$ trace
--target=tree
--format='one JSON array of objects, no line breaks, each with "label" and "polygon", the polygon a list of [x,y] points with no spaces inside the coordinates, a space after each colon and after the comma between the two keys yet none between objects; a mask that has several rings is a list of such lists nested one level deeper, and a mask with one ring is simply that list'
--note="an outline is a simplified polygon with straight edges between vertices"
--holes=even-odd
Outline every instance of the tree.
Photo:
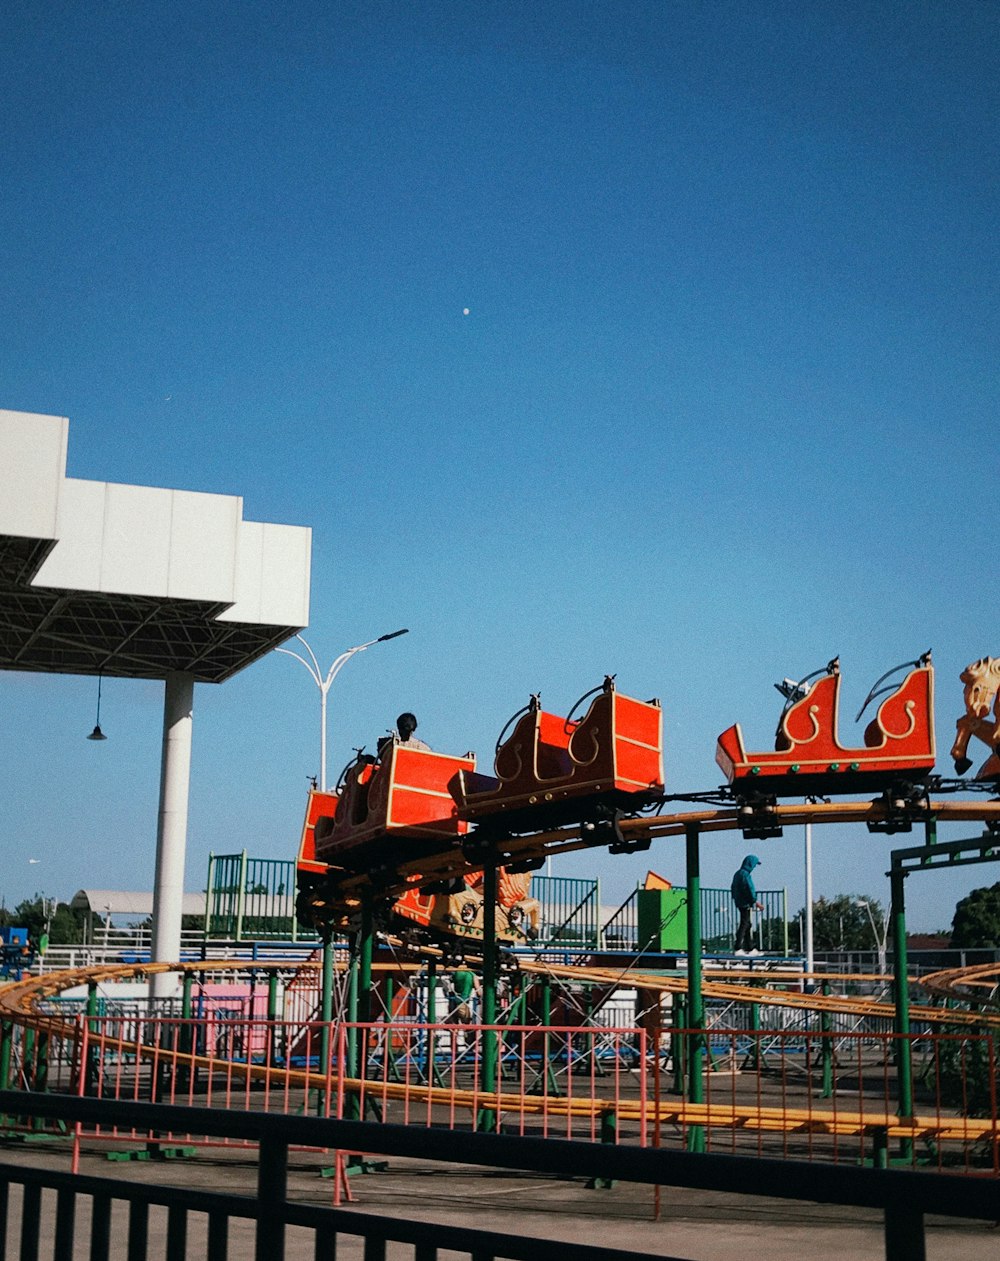
[{"label": "tree", "polygon": [[[87,916],[86,912],[72,910],[66,902],[59,902],[48,925],[51,944],[80,944],[84,939],[84,926]],[[30,937],[38,940],[45,926],[45,900],[37,893],[33,898],[25,899],[11,911],[6,913],[6,922],[11,925],[27,927]]]},{"label": "tree", "polygon": [[[813,949],[822,951],[851,950],[876,951],[879,947],[865,903],[870,907],[872,917],[880,932],[884,921],[884,912],[879,900],[869,895],[841,894],[832,899],[820,898],[813,902]],[[805,914],[803,907],[792,917],[789,924],[789,948],[794,951],[804,949],[804,944],[800,943],[800,930]]]},{"label": "tree", "polygon": [[1000,944],[1000,881],[992,886],[975,889],[966,897],[957,903],[952,923],[951,946],[955,948],[997,948]]}]

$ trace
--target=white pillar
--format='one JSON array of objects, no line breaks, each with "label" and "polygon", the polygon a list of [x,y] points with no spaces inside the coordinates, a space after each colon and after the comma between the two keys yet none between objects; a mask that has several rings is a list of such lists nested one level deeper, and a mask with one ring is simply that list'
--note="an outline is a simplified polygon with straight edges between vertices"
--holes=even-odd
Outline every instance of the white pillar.
[{"label": "white pillar", "polygon": [[[161,767],[161,774],[151,948],[152,961],[171,962],[179,960],[181,935],[192,739],[194,678],[191,674],[178,672],[166,676]],[[164,998],[176,991],[176,980],[167,974],[152,977],[151,995]]]}]

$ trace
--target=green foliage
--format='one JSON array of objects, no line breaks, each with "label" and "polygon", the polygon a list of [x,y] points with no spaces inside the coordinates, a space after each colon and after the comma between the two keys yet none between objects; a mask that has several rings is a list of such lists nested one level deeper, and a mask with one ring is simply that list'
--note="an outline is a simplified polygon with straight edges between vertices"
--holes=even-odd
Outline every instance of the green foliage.
[{"label": "green foliage", "polygon": [[[73,911],[67,903],[61,902],[57,906],[50,922],[49,939],[51,944],[81,944],[84,940],[84,927],[87,917],[86,911]],[[38,894],[22,901],[11,911],[3,910],[3,924],[26,927],[31,937],[37,942],[45,926],[45,912],[44,899]]]},{"label": "green foliage", "polygon": [[941,1100],[967,1116],[991,1116],[994,1105],[994,1082],[996,1047],[990,1036],[990,1030],[982,1025],[963,1031],[964,1036],[945,1038],[938,1044],[936,1070]]},{"label": "green foliage", "polygon": [[[835,951],[840,950],[871,951],[879,949],[868,910],[862,903],[867,902],[878,931],[882,933],[884,921],[884,911],[880,901],[869,895],[841,894],[831,899],[819,898],[813,902],[813,948],[818,951]],[[802,949],[799,942],[801,917],[805,915],[803,907],[789,923],[790,950]]]},{"label": "green foliage", "polygon": [[1000,881],[992,886],[975,889],[968,896],[957,903],[952,923],[951,946],[955,948],[997,948],[1000,944]]}]

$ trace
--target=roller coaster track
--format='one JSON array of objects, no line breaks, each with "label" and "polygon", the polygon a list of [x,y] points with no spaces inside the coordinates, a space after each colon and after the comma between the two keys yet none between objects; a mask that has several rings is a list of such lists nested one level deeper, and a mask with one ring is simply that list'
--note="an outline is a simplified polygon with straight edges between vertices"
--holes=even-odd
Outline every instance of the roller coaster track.
[{"label": "roller coaster track", "polygon": [[[553,855],[610,845],[608,832],[599,826],[582,826],[510,836],[477,843],[475,833],[469,839],[476,850],[453,843],[441,849],[398,864],[393,870],[376,866],[364,872],[335,872],[337,897],[343,900],[345,921],[358,905],[363,888],[372,890],[378,898],[393,899],[414,885],[455,879],[481,867],[486,856],[499,864],[540,864]],[[685,836],[694,827],[702,834],[740,830],[747,824],[744,816],[736,806],[621,819],[617,825],[627,847],[643,848],[654,840]],[[877,826],[900,820],[882,799],[859,802],[826,802],[776,805],[769,816],[779,826],[862,823]],[[1000,800],[937,800],[922,801],[905,814],[911,823],[934,819],[941,822],[979,822],[1000,830]]]},{"label": "roller coaster track", "polygon": [[[877,1132],[893,1137],[955,1138],[963,1142],[998,1142],[993,1121],[940,1116],[901,1118],[892,1113],[806,1110],[660,1099],[656,1105],[658,1121],[680,1125],[729,1125],[788,1133],[861,1134]],[[471,854],[454,845],[400,864],[397,869],[339,873],[337,896],[348,913],[366,887],[387,900],[414,884],[458,878],[487,860],[501,864],[538,863],[553,854],[609,845],[606,829],[578,827],[499,839]],[[46,1001],[76,986],[145,979],[157,973],[198,973],[248,970],[247,961],[104,965],[26,978],[0,988],[0,1019],[72,1041],[80,1038],[82,1025],[44,1007]],[[724,1000],[892,1021],[895,1009],[870,998],[764,988],[769,981],[803,982],[802,973],[705,973],[703,996]],[[974,1011],[918,1004],[909,1008],[912,1022],[957,1026],[1000,1024],[997,1000],[1000,966],[989,965],[934,974],[921,983],[939,998],[971,1004]],[[379,1082],[384,1098],[426,1098],[427,1102],[482,1109],[563,1112],[595,1117],[610,1109],[607,1100],[582,1097],[544,1100],[512,1091],[470,1091]],[[740,830],[746,822],[736,808],[698,810],[619,820],[617,826],[626,845],[638,848],[655,839],[684,836],[694,827],[700,833]],[[523,961],[520,966],[527,973],[604,986],[627,986],[672,993],[686,993],[688,978],[644,971],[632,966],[625,970]],[[194,1054],[177,1052],[176,1063],[193,1067],[220,1068],[252,1080],[294,1083],[307,1091],[332,1081],[345,1090],[365,1089],[361,1080]],[[771,816],[777,825],[844,823],[884,824],[891,819],[886,803],[879,801],[776,805]],[[1000,829],[1000,801],[933,801],[915,807],[913,821],[979,822]],[[154,1056],[155,1049],[119,1038],[113,1045],[140,1058]],[[619,1116],[640,1119],[640,1106],[620,1099],[614,1106]],[[288,969],[288,963],[253,961],[254,972]]]},{"label": "roller coaster track", "polygon": [[[547,1099],[510,1090],[470,1090],[378,1081],[379,1096],[387,1100],[422,1102],[469,1110],[470,1117],[485,1108],[522,1115],[542,1113],[597,1119],[611,1111],[622,1120],[680,1126],[702,1125],[790,1134],[850,1136],[878,1135],[882,1139],[927,1139],[977,1143],[997,1143],[993,1120],[935,1115],[902,1118],[887,1109],[869,1108],[862,1112],[839,1107],[833,1110],[745,1105],[728,1100],[699,1103],[673,1098],[642,1102],[619,1098],[615,1101],[580,1095]],[[83,1036],[81,1022],[44,1009],[44,1002],[71,988],[114,981],[140,981],[158,973],[246,972],[247,961],[198,962],[193,963],[104,965],[26,978],[0,989],[0,1018],[43,1033],[76,1042]],[[713,980],[710,972],[703,988],[705,995],[731,1000],[891,1020],[894,1008],[865,998],[777,991],[728,980]],[[359,1078],[238,1061],[189,1052],[174,1053],[177,1066],[226,1072],[253,1081],[309,1090],[334,1087],[342,1091],[363,1091],[367,1084]],[[686,989],[686,978],[632,970],[624,978],[620,970],[527,962],[522,967],[527,974],[602,985],[625,985],[678,994]],[[915,1005],[911,1010],[913,1020],[955,1025],[982,1023],[984,1014]],[[160,1054],[158,1048],[120,1037],[101,1036],[101,1049],[152,1061]],[[289,969],[287,962],[253,961],[255,973]],[[802,980],[802,973],[757,974],[755,980]],[[958,981],[967,973],[975,980],[986,970],[975,968],[941,975]],[[298,964],[298,970],[321,966],[317,964]],[[386,970],[399,971],[399,964],[386,964]],[[1000,1011],[988,1017],[1000,1024]]]}]

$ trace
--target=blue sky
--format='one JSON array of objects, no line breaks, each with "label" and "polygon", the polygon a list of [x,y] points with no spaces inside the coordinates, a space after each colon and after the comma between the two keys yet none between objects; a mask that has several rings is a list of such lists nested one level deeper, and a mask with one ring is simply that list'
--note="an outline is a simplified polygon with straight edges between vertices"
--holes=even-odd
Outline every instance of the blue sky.
[{"label": "blue sky", "polygon": [[[405,624],[412,633],[352,660],[331,693],[331,773],[408,707],[433,747],[490,758],[498,731],[533,690],[557,713],[612,671],[626,693],[663,699],[669,790],[715,787],[714,738],[734,720],[763,748],[781,705],[771,683],[810,672],[839,652],[851,716],[879,673],[934,648],[940,770],[962,705],[957,674],[974,657],[1000,654],[995,551],[998,289],[997,8],[979,3],[536,3],[34,4],[13,0],[3,21],[0,406],[70,417],[70,476],[244,495],[246,517],[314,528],[311,643],[326,664],[344,648]],[[37,889],[68,898],[77,887],[148,887],[154,856],[162,687],[108,679],[101,704],[107,744],[87,744],[97,693],[92,679],[0,676],[3,893],[9,903]],[[220,688],[198,687],[187,888],[203,887],[208,852],[293,855],[308,775],[318,769],[318,693],[297,663],[274,655]],[[829,827],[816,832],[816,892],[887,895],[888,840]],[[682,883],[682,849],[665,842],[645,858],[577,857],[558,870],[602,876],[607,901],[620,900],[649,865]],[[947,925],[957,897],[1000,876],[991,866],[911,879],[912,926]],[[761,881],[802,904],[801,833],[760,845]],[[735,837],[705,842],[704,881],[725,885],[747,845]]]}]

